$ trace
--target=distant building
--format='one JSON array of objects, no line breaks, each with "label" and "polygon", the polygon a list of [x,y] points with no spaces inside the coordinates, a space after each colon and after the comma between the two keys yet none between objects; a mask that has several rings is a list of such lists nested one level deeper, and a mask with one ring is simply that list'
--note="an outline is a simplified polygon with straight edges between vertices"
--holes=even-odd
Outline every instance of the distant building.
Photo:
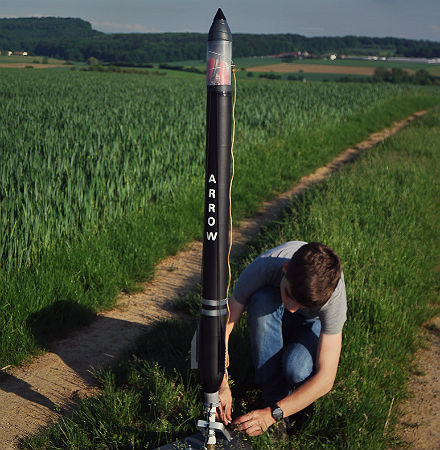
[{"label": "distant building", "polygon": [[337,55],[335,54],[331,54],[329,58],[331,59],[329,60],[333,60],[332,61],[337,59]]},{"label": "distant building", "polygon": [[295,51],[293,52],[284,52],[277,54],[272,54],[266,55],[266,57],[273,58],[282,58],[286,59],[291,58],[295,58],[299,59],[308,58],[312,55],[306,51],[303,52],[299,51]]},{"label": "distant building", "polygon": [[12,51],[8,51],[7,54],[7,56],[11,56],[12,55]]},{"label": "distant building", "polygon": [[16,51],[12,53],[14,54],[12,55],[19,56],[28,56],[28,52],[24,51]]}]

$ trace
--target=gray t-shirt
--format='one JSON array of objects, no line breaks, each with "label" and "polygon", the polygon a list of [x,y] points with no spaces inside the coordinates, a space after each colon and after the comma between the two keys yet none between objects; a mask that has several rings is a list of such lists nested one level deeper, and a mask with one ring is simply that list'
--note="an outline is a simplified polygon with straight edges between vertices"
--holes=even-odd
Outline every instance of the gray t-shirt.
[{"label": "gray t-shirt", "polygon": [[[285,262],[289,261],[295,252],[307,242],[299,241],[290,241],[265,252],[248,265],[242,273],[236,283],[233,294],[234,298],[243,305],[247,305],[253,293],[265,286],[270,286],[279,287],[283,276],[282,268]],[[323,305],[321,309],[314,309],[306,307],[301,308],[297,311],[306,318],[312,318],[319,317],[321,324],[321,331],[325,334],[336,334],[341,331],[346,320],[346,315],[347,307],[345,286],[343,273],[341,273],[341,278],[336,288],[328,301]]]}]

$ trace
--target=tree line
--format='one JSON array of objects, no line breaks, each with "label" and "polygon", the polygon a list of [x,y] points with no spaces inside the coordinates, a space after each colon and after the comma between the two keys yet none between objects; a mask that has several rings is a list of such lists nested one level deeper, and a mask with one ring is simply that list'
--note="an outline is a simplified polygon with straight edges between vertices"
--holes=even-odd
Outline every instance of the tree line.
[{"label": "tree line", "polygon": [[[148,33],[108,34],[93,30],[91,24],[81,19],[48,17],[44,18],[0,19],[0,50],[26,51],[31,54],[85,62],[90,56],[111,64],[140,66],[153,62],[159,63],[185,60],[204,59],[205,55],[207,35],[202,33]],[[440,43],[426,40],[412,40],[392,37],[382,38],[352,36],[338,37],[307,37],[297,34],[242,34],[238,33],[233,35],[234,43],[234,57],[262,56],[287,52],[306,51],[315,56],[331,53],[379,54],[385,56],[397,56],[434,58],[440,56]]]}]

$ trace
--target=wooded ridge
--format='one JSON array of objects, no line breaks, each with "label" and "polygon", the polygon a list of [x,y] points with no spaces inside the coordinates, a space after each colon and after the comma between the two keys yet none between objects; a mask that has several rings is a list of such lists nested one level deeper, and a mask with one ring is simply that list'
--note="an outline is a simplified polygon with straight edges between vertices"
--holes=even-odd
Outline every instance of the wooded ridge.
[{"label": "wooded ridge", "polygon": [[[36,55],[60,58],[67,60],[84,61],[93,56],[104,63],[141,65],[148,62],[165,62],[204,59],[207,35],[203,33],[144,33],[110,34],[94,30],[89,22],[76,18],[41,17],[43,18],[30,18],[0,19],[0,51],[25,51],[32,55]],[[413,40],[389,37],[382,38],[354,36],[336,37],[307,37],[297,34],[250,34],[234,33],[234,57],[264,56],[289,52],[307,52],[314,56],[331,53],[379,54],[385,56],[396,56],[432,58],[440,56],[440,42],[421,40]]]}]

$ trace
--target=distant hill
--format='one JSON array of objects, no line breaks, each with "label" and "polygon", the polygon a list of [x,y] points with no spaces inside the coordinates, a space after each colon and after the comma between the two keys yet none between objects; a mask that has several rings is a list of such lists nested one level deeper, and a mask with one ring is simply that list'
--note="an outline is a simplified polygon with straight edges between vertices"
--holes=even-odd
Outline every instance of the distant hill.
[{"label": "distant hill", "polygon": [[[54,55],[69,55],[73,59],[83,60],[84,56],[80,50],[78,44],[80,40],[87,40],[101,33],[92,29],[91,23],[78,18],[61,18],[53,17],[35,18],[28,18],[0,19],[0,50],[25,51],[32,54],[52,57]],[[47,52],[40,52],[40,46],[51,50]]]},{"label": "distant hill", "polygon": [[[26,51],[31,54],[73,60],[83,61],[92,56],[103,62],[127,65],[140,65],[152,62],[168,62],[181,60],[204,59],[207,34],[197,33],[170,33],[108,34],[94,30],[89,22],[75,18],[65,18],[45,17],[36,18],[0,19],[0,50]],[[306,37],[296,34],[242,34],[238,33],[233,35],[234,43],[234,57],[261,56],[286,52],[307,51],[313,55],[319,55],[332,52],[366,54],[381,53],[390,56],[425,57],[430,58],[440,56],[440,42],[394,38],[379,38],[348,36],[342,37]]]},{"label": "distant hill", "polygon": [[91,24],[81,19],[71,18],[64,18],[47,17],[43,18],[28,18],[0,19],[0,48],[13,48],[21,51],[21,46],[30,46],[35,45],[42,41],[67,40],[75,40],[83,38],[89,38],[100,33],[93,30]]}]

